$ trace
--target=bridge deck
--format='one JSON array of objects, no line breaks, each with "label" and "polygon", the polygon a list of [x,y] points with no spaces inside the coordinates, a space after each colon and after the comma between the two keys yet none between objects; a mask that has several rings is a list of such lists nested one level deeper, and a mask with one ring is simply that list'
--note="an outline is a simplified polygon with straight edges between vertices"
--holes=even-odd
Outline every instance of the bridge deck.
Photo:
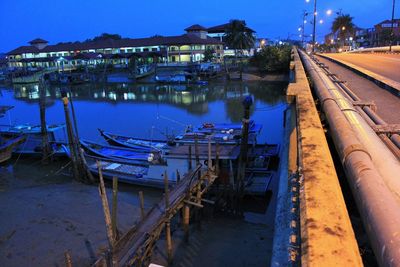
[{"label": "bridge deck", "polygon": [[[400,118],[395,110],[400,110],[400,98],[394,95],[388,91],[384,90],[374,82],[369,80],[346,68],[325,58],[319,56],[318,60],[328,66],[330,71],[338,76],[339,80],[346,81],[349,88],[364,101],[372,101],[376,104],[377,108],[377,113],[388,123],[392,124],[396,124],[400,123]],[[398,66],[397,72],[400,68],[400,61]],[[400,74],[397,75],[400,77]]]}]

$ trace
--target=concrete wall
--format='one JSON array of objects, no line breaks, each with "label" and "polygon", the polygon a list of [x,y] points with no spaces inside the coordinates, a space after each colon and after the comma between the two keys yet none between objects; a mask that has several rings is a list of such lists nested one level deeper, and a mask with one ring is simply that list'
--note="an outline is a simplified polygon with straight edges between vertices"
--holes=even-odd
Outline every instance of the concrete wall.
[{"label": "concrete wall", "polygon": [[300,220],[301,242],[301,266],[363,266],[357,244],[342,193],[325,135],[311,92],[307,77],[297,51],[293,50],[293,66],[295,73],[295,82],[289,84],[287,95],[295,97],[297,114],[297,131],[299,148],[298,159],[300,171]]}]

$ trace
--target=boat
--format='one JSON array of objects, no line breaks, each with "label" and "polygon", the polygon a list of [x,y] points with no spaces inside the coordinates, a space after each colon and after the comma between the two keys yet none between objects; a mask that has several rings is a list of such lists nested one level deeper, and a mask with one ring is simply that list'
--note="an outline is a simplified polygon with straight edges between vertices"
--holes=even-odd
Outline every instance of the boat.
[{"label": "boat", "polygon": [[173,141],[162,140],[152,139],[146,139],[127,136],[115,134],[110,133],[100,129],[98,129],[100,133],[110,145],[116,146],[120,146],[129,148],[134,149],[142,149],[146,151],[149,149],[152,151],[164,151],[169,149],[170,147],[175,145]]},{"label": "boat", "polygon": [[4,162],[8,160],[12,157],[12,152],[15,147],[25,142],[26,138],[26,136],[22,135],[4,134],[0,134],[0,163]]},{"label": "boat", "polygon": [[0,118],[3,117],[4,117],[5,113],[9,110],[13,108],[15,106],[0,106]]},{"label": "boat", "polygon": [[[32,126],[28,124],[22,124],[20,125],[0,125],[0,134],[16,135],[20,135],[22,134],[26,136],[26,140],[22,143],[14,148],[13,153],[17,154],[33,156],[42,156],[42,144],[41,125],[36,125]],[[67,143],[66,139],[67,140],[65,132],[65,124],[58,124],[56,125],[47,125],[48,139],[49,143],[51,147],[53,156],[66,156],[65,152],[62,148],[61,144]]]},{"label": "boat", "polygon": [[153,164],[157,163],[162,160],[159,153],[153,152],[149,149],[143,148],[143,150],[126,148],[122,147],[106,145],[101,144],[84,140],[80,140],[81,147],[89,154],[99,157],[103,158],[120,159],[128,161],[132,161],[133,163],[142,162],[148,162]]}]

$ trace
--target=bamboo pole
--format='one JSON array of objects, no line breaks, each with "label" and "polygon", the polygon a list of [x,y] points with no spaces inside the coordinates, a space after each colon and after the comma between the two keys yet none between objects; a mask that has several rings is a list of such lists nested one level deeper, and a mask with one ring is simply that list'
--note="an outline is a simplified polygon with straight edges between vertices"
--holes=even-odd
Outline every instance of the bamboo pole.
[{"label": "bamboo pole", "polygon": [[180,181],[180,174],[178,169],[176,170],[177,180],[177,185]]},{"label": "bamboo pole", "polygon": [[142,221],[145,217],[144,201],[144,198],[143,191],[139,191],[138,195],[139,194],[140,205],[141,213],[141,219]]},{"label": "bamboo pole", "polygon": [[101,164],[98,160],[96,162],[98,169],[100,182],[99,185],[99,191],[102,202],[103,210],[105,219],[107,234],[108,239],[109,243],[109,247],[112,249],[113,248],[115,239],[113,233],[112,227],[111,218],[108,201],[105,188],[104,181],[101,168]]},{"label": "bamboo pole", "polygon": [[165,171],[164,174],[165,194],[165,209],[166,221],[165,225],[166,229],[166,239],[167,251],[168,263],[171,264],[172,262],[172,243],[171,230],[169,214],[169,195],[168,178],[167,171]]},{"label": "bamboo pole", "polygon": [[188,204],[185,204],[183,210],[183,222],[184,238],[185,242],[189,242],[189,232],[190,214],[190,208]]},{"label": "bamboo pole", "polygon": [[63,91],[61,94],[63,103],[65,116],[66,124],[68,139],[70,154],[72,165],[74,178],[79,181],[79,175],[77,163],[77,155],[76,146],[74,145],[75,141],[72,130],[70,117],[68,103],[69,105],[69,101],[66,92]]},{"label": "bamboo pole", "polygon": [[113,236],[114,236],[115,240],[116,241],[118,237],[117,222],[117,204],[118,198],[117,200],[118,190],[118,178],[114,176],[113,179],[113,189],[112,208],[112,215],[111,219]]},{"label": "bamboo pole", "polygon": [[212,165],[211,152],[211,135],[208,139],[208,163],[207,165],[209,173],[212,169]]}]

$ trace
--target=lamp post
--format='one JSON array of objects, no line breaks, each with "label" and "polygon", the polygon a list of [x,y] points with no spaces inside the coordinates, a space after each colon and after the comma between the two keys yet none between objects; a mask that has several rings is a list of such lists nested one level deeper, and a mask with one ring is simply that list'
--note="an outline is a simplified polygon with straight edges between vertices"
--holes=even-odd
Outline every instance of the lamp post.
[{"label": "lamp post", "polygon": [[313,23],[313,38],[312,51],[314,54],[315,50],[316,36],[316,24],[317,8],[317,0],[314,0],[314,6]]},{"label": "lamp post", "polygon": [[392,51],[392,47],[394,39],[394,23],[395,7],[395,0],[393,0],[392,11],[391,28],[391,37],[389,49],[390,53]]},{"label": "lamp post", "polygon": [[307,17],[309,13],[306,11],[304,11],[303,14],[303,19],[302,34],[302,45],[304,49],[305,35],[304,37],[305,31],[306,17]]}]

